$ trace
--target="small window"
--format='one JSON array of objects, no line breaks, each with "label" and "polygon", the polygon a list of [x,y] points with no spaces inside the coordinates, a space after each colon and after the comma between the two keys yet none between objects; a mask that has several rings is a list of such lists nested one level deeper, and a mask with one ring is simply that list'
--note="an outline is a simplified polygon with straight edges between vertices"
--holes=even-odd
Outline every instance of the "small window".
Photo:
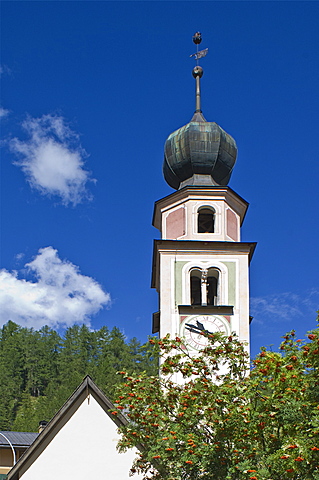
[{"label": "small window", "polygon": [[218,270],[214,269],[209,269],[207,279],[207,305],[217,305],[218,303],[218,274]]},{"label": "small window", "polygon": [[219,270],[215,268],[211,268],[207,270],[200,270],[195,269],[190,272],[190,293],[191,305],[218,305],[219,287]]},{"label": "small window", "polygon": [[215,213],[212,209],[206,208],[201,208],[198,212],[198,233],[214,233],[214,221]]},{"label": "small window", "polygon": [[201,271],[197,270],[193,270],[191,271],[190,280],[191,300],[191,305],[201,305],[202,303],[201,280]]}]

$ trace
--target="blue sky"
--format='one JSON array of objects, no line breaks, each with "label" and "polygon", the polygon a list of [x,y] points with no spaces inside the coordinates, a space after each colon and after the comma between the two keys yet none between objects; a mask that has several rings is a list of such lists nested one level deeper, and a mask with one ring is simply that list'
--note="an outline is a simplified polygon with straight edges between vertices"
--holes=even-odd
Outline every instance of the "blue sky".
[{"label": "blue sky", "polygon": [[62,329],[76,321],[85,322],[93,328],[118,326],[129,338],[136,336],[143,342],[151,331],[151,315],[157,308],[157,293],[150,289],[152,243],[159,233],[151,226],[153,202],[173,192],[162,177],[163,146],[168,134],[190,121],[194,110],[194,81],[191,74],[194,62],[188,56],[195,51],[191,37],[199,29],[209,53],[203,60],[202,107],[207,120],[216,122],[235,138],[240,153],[229,185],[250,204],[242,230],[242,240],[259,242],[251,266],[251,302],[254,319],[251,329],[252,354],[256,353],[262,345],[279,344],[281,335],[293,328],[302,336],[315,325],[316,311],[319,307],[318,202],[318,92],[319,2],[236,2],[150,1],[139,2],[3,1],[2,6],[1,102],[2,156],[2,209],[1,277],[7,294],[1,296],[1,325],[10,318],[20,324],[40,328],[43,324]]}]

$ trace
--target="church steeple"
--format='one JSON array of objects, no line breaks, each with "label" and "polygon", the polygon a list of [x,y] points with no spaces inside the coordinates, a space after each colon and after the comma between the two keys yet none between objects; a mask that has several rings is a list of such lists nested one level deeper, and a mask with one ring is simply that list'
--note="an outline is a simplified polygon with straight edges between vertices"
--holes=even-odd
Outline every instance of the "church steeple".
[{"label": "church steeple", "polygon": [[[193,71],[196,82],[196,106],[194,115],[190,122],[171,134],[165,142],[164,177],[168,184],[178,190],[155,203],[153,225],[160,231],[161,239],[154,242],[152,285],[159,293],[159,311],[153,315],[153,333],[158,332],[161,338],[167,334],[185,337],[191,352],[195,354],[202,346],[202,337],[197,329],[202,327],[210,331],[219,331],[229,335],[234,331],[242,341],[249,343],[249,266],[256,244],[241,242],[240,229],[249,204],[227,185],[236,159],[237,149],[235,141],[215,123],[206,121],[201,111],[200,84],[203,69],[197,64]],[[207,50],[198,51],[197,47],[196,60],[207,54]],[[201,37],[198,31],[193,37],[199,45]]]},{"label": "church steeple", "polygon": [[177,190],[187,185],[227,185],[229,181],[237,156],[237,148],[235,140],[228,134],[215,122],[207,122],[203,115],[201,108],[201,95],[200,82],[203,75],[203,68],[198,65],[198,60],[207,54],[208,49],[198,51],[198,46],[201,42],[201,35],[198,31],[192,38],[197,47],[197,52],[191,56],[195,57],[197,64],[191,72],[196,81],[195,96],[195,111],[191,121],[171,134],[166,141],[164,149],[164,161],[163,168],[164,178],[171,187]]}]

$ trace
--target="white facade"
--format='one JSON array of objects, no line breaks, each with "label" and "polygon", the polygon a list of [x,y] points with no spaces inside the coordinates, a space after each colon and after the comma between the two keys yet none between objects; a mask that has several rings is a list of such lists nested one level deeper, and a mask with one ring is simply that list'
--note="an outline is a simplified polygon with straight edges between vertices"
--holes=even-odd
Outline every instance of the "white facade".
[{"label": "white facade", "polygon": [[129,479],[129,471],[135,457],[135,452],[131,450],[123,454],[117,452],[116,447],[119,437],[115,423],[108,417],[93,396],[89,396],[80,406],[74,414],[52,440],[42,453],[22,476],[23,480],[65,480],[86,480],[90,478],[117,479],[122,480]]},{"label": "white facade", "polygon": [[[120,453],[116,450],[119,439],[118,426],[128,423],[121,414],[113,416],[111,411],[117,410],[88,376],[77,390],[40,434],[24,455],[9,473],[8,480],[80,480],[95,479],[126,480],[130,479],[129,473],[136,455],[137,449],[131,449],[124,453]],[[143,477],[135,473],[134,477],[138,480]]]},{"label": "white facade", "polygon": [[[155,316],[156,321],[152,331],[159,331],[160,337],[170,334],[171,338],[188,335],[189,346],[196,354],[196,349],[200,348],[200,343],[196,345],[196,335],[191,339],[186,325],[192,324],[196,326],[196,322],[207,323],[207,328],[218,330],[228,335],[233,332],[246,344],[249,352],[249,263],[255,247],[255,243],[240,242],[240,228],[248,206],[246,202],[228,187],[192,187],[184,188],[155,203],[153,225],[160,230],[162,239],[155,241],[152,285],[159,293],[159,311]],[[211,216],[213,224],[206,232],[201,227],[199,216],[202,211]],[[209,278],[214,291],[209,297]],[[197,282],[197,299],[194,298],[194,290]]]}]

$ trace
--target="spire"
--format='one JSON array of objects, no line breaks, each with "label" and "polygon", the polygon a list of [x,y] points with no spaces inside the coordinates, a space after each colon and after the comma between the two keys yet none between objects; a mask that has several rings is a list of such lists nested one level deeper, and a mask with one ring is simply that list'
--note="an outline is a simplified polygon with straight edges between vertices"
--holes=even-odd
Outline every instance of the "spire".
[{"label": "spire", "polygon": [[195,99],[195,112],[190,122],[172,133],[166,140],[165,147],[163,170],[165,180],[173,188],[178,189],[188,185],[201,186],[227,185],[236,161],[237,147],[233,138],[214,122],[207,122],[202,113],[201,106],[200,80],[203,74],[203,70],[198,61],[207,55],[209,49],[199,50],[199,46],[202,40],[201,33],[197,31],[192,38],[196,46],[196,53],[189,56],[195,58],[196,64],[192,72],[196,82]]},{"label": "spire", "polygon": [[206,121],[202,114],[201,105],[201,99],[200,80],[203,75],[203,68],[199,64],[199,59],[207,55],[208,51],[208,48],[199,51],[199,46],[202,40],[201,32],[196,32],[193,36],[193,41],[196,46],[196,52],[189,57],[195,57],[196,65],[193,70],[192,74],[195,79],[196,83],[195,104],[195,112],[192,121],[197,121],[201,122]]},{"label": "spire", "polygon": [[202,76],[203,75],[203,71],[202,67],[198,66],[197,66],[193,69],[192,74],[196,81],[196,94],[195,99],[196,97],[196,103],[195,101],[196,106],[195,113],[202,113],[201,106],[201,98],[200,83],[200,79]]}]

